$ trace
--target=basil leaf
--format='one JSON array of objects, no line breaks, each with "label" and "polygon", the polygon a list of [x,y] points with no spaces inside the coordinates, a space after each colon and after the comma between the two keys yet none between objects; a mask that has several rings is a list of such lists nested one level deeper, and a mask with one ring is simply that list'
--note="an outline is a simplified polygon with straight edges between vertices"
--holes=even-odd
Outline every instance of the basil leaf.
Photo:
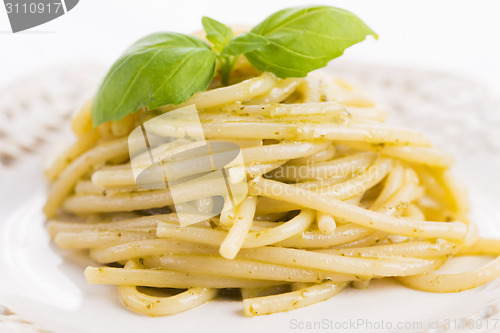
[{"label": "basil leaf", "polygon": [[118,120],[130,113],[135,112],[142,107],[153,109],[166,104],[178,104],[186,100],[195,93],[206,89],[214,75],[216,60],[216,55],[207,44],[198,38],[176,33],[155,33],[141,39],[127,49],[123,55],[114,63],[97,92],[92,111],[92,116],[94,125],[111,120]]},{"label": "basil leaf", "polygon": [[233,38],[225,47],[221,52],[221,56],[237,56],[263,47],[268,45],[269,41],[264,37],[254,33],[250,32],[245,32]]},{"label": "basil leaf", "polygon": [[225,25],[215,20],[205,16],[202,19],[202,24],[204,29],[206,33],[206,38],[213,44],[216,51],[220,53],[222,50],[229,42],[234,36],[234,35],[231,29]]},{"label": "basil leaf", "polygon": [[264,47],[245,54],[252,65],[262,72],[269,71],[281,78],[292,77],[303,77],[313,70],[326,66],[329,61],[343,54],[344,50],[352,45],[364,40],[367,34],[379,38],[364,22],[355,15],[345,10],[328,6],[309,6],[284,9],[273,14],[250,31],[264,37],[271,43]]}]

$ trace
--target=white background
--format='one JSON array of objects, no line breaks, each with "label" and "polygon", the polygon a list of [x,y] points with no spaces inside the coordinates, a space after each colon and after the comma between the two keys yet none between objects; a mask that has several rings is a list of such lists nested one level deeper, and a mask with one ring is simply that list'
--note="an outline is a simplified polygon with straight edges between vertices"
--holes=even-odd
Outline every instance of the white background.
[{"label": "white background", "polygon": [[[153,0],[82,0],[74,9],[56,20],[20,33],[12,34],[4,7],[0,5],[0,88],[5,85],[51,66],[66,65],[77,66],[83,62],[95,62],[110,65],[126,47],[142,36],[155,31],[174,31],[188,33],[201,28],[200,18],[205,14],[226,23],[236,23],[255,24],[274,11],[286,7],[311,3],[304,0],[254,0],[248,1],[212,0],[208,1],[196,0],[167,1]],[[345,53],[344,58],[349,60],[409,66],[453,73],[484,82],[496,93],[500,93],[498,81],[500,74],[500,2],[492,0],[452,1],[435,0],[431,1],[370,0],[332,1],[324,0],[320,3],[342,7],[355,13],[380,35],[379,41],[370,40],[353,47]]]}]

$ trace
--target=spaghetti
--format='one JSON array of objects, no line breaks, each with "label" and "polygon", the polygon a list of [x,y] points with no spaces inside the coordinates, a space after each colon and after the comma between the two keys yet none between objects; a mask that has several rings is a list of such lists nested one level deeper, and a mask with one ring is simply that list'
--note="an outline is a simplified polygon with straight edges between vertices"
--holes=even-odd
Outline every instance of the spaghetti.
[{"label": "spaghetti", "polygon": [[[267,73],[252,77],[236,77],[234,84],[220,88],[217,77],[207,91],[198,93],[180,106],[166,106],[154,111],[141,110],[117,122],[104,123],[92,130],[90,116],[91,103],[87,103],[74,118],[72,127],[78,139],[47,171],[47,177],[54,181],[44,210],[49,220],[48,229],[55,243],[64,249],[88,249],[91,258],[104,266],[87,268],[84,275],[89,283],[118,285],[120,299],[133,310],[151,316],[168,315],[189,309],[216,298],[221,289],[240,288],[243,301],[244,315],[251,316],[290,310],[331,298],[349,286],[366,287],[371,279],[395,277],[409,287],[432,292],[454,292],[476,287],[500,276],[500,260],[461,274],[442,275],[434,272],[455,254],[498,254],[500,242],[481,238],[467,219],[467,200],[448,174],[452,159],[417,132],[384,124],[387,112],[346,83],[317,72],[305,78],[279,79]],[[240,146],[245,165],[233,165],[246,171],[249,190],[247,197],[235,208],[193,225],[180,228],[171,193],[167,190],[142,188],[136,184],[128,152],[127,137],[135,127],[154,116],[191,104],[196,105],[207,141],[230,141]],[[211,197],[222,192],[216,183],[176,184],[177,200],[192,203],[201,209],[209,209],[214,204]],[[181,137],[159,148],[165,155],[187,149],[189,144]],[[236,73],[252,73],[248,63],[239,63]],[[169,132],[175,126],[186,126],[180,123],[154,129],[160,132]],[[154,288],[168,294],[159,296],[143,287]]]}]

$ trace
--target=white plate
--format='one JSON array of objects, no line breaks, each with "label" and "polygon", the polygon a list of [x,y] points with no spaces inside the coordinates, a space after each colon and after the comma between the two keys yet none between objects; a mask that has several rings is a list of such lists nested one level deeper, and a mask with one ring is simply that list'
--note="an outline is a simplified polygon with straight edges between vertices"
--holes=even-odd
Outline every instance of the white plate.
[{"label": "white plate", "polygon": [[[46,196],[47,185],[42,175],[42,166],[51,145],[65,143],[70,137],[67,129],[69,112],[84,98],[92,93],[104,71],[98,66],[81,66],[77,69],[53,70],[17,83],[0,91],[0,332],[31,332],[40,329],[56,332],[181,332],[188,331],[247,332],[328,331],[357,332],[435,332],[454,331],[463,332],[463,323],[474,331],[500,331],[500,280],[462,293],[437,294],[409,290],[388,279],[373,282],[367,290],[348,289],[328,301],[290,312],[252,318],[243,317],[241,302],[225,300],[214,301],[187,312],[167,317],[151,318],[133,313],[122,305],[113,286],[86,285],[82,272],[90,262],[84,254],[61,251],[52,244],[44,228],[45,219],[40,211]],[[443,74],[345,63],[340,61],[330,68],[334,73],[352,80],[392,108],[390,122],[407,126],[423,131],[438,145],[453,153],[457,160],[455,171],[468,188],[473,208],[471,216],[479,225],[483,235],[500,236],[500,128],[500,103],[493,101],[479,84]],[[460,270],[480,262],[463,258],[450,269]]]}]

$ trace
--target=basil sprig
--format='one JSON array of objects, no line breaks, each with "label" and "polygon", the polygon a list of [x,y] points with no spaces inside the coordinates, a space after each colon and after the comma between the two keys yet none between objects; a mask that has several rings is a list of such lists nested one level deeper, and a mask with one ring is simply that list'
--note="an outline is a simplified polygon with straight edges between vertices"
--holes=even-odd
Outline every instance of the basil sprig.
[{"label": "basil sprig", "polygon": [[264,37],[269,41],[269,45],[245,54],[250,63],[260,71],[268,71],[281,78],[292,77],[304,77],[311,71],[326,66],[330,60],[342,55],[345,49],[365,39],[367,35],[379,38],[363,21],[353,14],[345,10],[327,6],[315,6],[284,9],[273,14],[252,29],[251,32]]},{"label": "basil sprig", "polygon": [[229,79],[230,73],[238,56],[245,53],[267,46],[269,43],[265,37],[250,32],[244,33],[235,37],[231,29],[223,24],[215,20],[208,17],[202,17],[202,24],[205,31],[207,40],[211,42],[215,51],[220,65],[221,82],[225,85],[229,84]]},{"label": "basil sprig", "polygon": [[203,17],[202,22],[207,38],[213,47],[198,38],[178,33],[155,33],[141,39],[128,48],[125,52],[112,66],[98,90],[93,106],[92,115],[94,125],[113,120],[117,121],[143,107],[154,109],[162,105],[182,103],[195,93],[206,89],[215,75],[216,62],[219,62],[219,70],[223,84],[228,84],[231,71],[237,58],[243,54],[257,70],[270,72],[281,78],[306,76],[310,71],[326,66],[329,61],[343,54],[345,49],[363,40],[369,35],[379,38],[363,21],[350,12],[330,6],[310,6],[284,9],[273,14],[256,26],[251,31],[235,36],[230,28],[211,18]]},{"label": "basil sprig", "polygon": [[179,104],[186,100],[196,92],[205,90],[214,76],[216,56],[208,45],[196,37],[175,33],[156,33],[147,36],[134,43],[112,66],[100,87],[95,98],[92,111],[92,116],[94,125],[111,120],[119,120],[128,114],[136,111],[143,107],[153,109],[168,104]]}]

